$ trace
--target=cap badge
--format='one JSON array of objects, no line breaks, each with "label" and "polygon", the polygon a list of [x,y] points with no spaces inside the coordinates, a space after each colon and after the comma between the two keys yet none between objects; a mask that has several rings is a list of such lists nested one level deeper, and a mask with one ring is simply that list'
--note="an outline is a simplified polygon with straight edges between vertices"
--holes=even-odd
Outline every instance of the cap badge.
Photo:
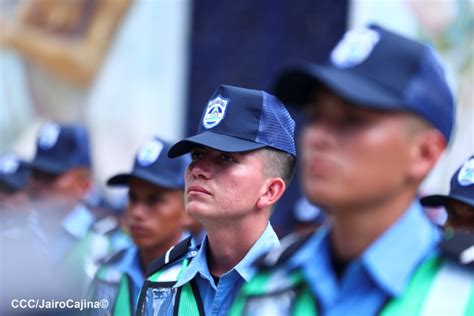
[{"label": "cap badge", "polygon": [[474,184],[474,158],[472,158],[465,162],[459,172],[458,177],[458,183],[462,186],[468,186]]},{"label": "cap badge", "polygon": [[330,58],[333,65],[342,68],[352,67],[361,63],[369,56],[373,49],[380,39],[379,33],[374,30],[365,27],[363,28],[359,28],[348,31],[334,49],[331,54]]},{"label": "cap badge", "polygon": [[145,166],[145,167],[150,165],[157,160],[163,148],[163,144],[157,140],[153,139],[143,145],[139,150],[137,154],[137,159],[140,164],[140,165]]},{"label": "cap badge", "polygon": [[225,115],[226,109],[230,99],[225,99],[219,95],[215,98],[209,101],[202,121],[204,128],[208,129],[212,128],[218,125],[223,119]]},{"label": "cap badge", "polygon": [[19,166],[20,163],[13,154],[9,154],[0,158],[0,173],[7,174],[14,174],[17,170]]},{"label": "cap badge", "polygon": [[58,124],[52,122],[48,123],[47,123],[41,128],[38,139],[38,143],[39,147],[45,150],[47,150],[53,147],[57,142],[60,131],[60,128]]}]

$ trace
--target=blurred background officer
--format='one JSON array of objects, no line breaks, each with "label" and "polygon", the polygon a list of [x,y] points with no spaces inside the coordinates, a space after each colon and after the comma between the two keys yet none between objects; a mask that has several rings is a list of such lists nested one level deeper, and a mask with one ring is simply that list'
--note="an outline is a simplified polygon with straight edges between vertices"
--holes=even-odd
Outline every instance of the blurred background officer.
[{"label": "blurred background officer", "polygon": [[37,231],[46,246],[49,258],[53,264],[59,264],[64,270],[65,279],[73,278],[77,283],[67,283],[79,292],[85,289],[87,282],[85,274],[85,268],[87,257],[92,245],[87,236],[95,219],[93,215],[83,202],[91,186],[91,165],[88,134],[85,128],[80,125],[63,125],[53,122],[49,122],[42,126],[38,134],[36,154],[31,163],[31,177],[29,185],[29,192],[38,215]]},{"label": "blurred background officer", "polygon": [[[126,221],[135,245],[117,254],[99,269],[89,293],[93,300],[99,300],[105,298],[109,301],[109,311],[115,315],[134,315],[139,292],[143,284],[146,270],[150,262],[164,253],[183,238],[183,227],[187,216],[185,212],[183,195],[184,185],[184,171],[190,161],[189,155],[183,156],[178,159],[171,159],[166,155],[171,145],[156,137],[146,143],[138,150],[133,168],[130,173],[116,175],[109,179],[107,184],[111,186],[129,186],[129,201],[126,214]],[[100,315],[104,314],[105,310],[91,310]]]},{"label": "blurred background officer", "polygon": [[[294,121],[282,103],[273,96],[261,91],[222,85],[214,92],[203,111],[197,134],[175,144],[167,154],[171,157],[176,157],[192,152],[192,162],[186,170],[185,205],[188,213],[203,224],[208,233],[201,247],[197,252],[183,247],[183,252],[170,250],[166,257],[152,264],[148,278],[143,288],[138,307],[138,315],[227,315],[231,304],[240,287],[254,274],[255,270],[250,264],[260,255],[279,245],[279,241],[269,221],[272,209],[283,194],[293,175],[296,154],[294,140]],[[190,262],[186,259],[195,256]],[[169,284],[173,280],[178,282]]]},{"label": "blurred background officer", "polygon": [[446,226],[455,229],[466,230],[474,233],[474,156],[471,156],[468,160],[464,162],[454,174],[451,179],[450,186],[450,190],[448,195],[432,195],[424,197],[420,200],[423,206],[432,207],[444,206],[448,214]]},{"label": "blurred background officer", "polygon": [[302,137],[302,167],[303,186],[310,201],[323,207],[331,219],[331,228],[319,230],[303,243],[294,242],[279,253],[271,253],[262,260],[263,271],[243,290],[232,314],[261,315],[474,315],[474,274],[468,268],[447,260],[439,251],[440,231],[429,221],[416,197],[419,184],[435,165],[450,139],[453,125],[454,102],[438,59],[431,48],[372,24],[371,26],[350,30],[335,47],[327,64],[305,64],[286,71],[278,80],[276,85],[277,95],[285,102],[304,105],[308,122]]}]

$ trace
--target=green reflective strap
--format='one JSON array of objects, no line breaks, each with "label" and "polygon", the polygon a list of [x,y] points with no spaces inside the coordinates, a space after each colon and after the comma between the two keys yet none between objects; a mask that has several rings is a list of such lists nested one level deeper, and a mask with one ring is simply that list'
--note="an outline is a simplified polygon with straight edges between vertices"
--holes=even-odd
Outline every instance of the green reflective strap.
[{"label": "green reflective strap", "polygon": [[[178,316],[187,316],[200,315],[198,303],[193,291],[192,287],[191,282],[187,282],[187,283],[183,285],[180,295],[179,300],[178,312]],[[181,270],[178,275],[178,281],[188,264],[190,259],[185,259]]]},{"label": "green reflective strap", "polygon": [[[159,282],[159,279],[162,274],[167,270],[165,269],[160,269],[149,277],[148,276],[148,281],[157,282]],[[178,281],[181,276],[183,272],[188,265],[189,263],[189,259],[184,259],[182,265],[181,269],[178,274],[177,279]]]},{"label": "green reflective strap", "polygon": [[243,314],[244,308],[249,295],[261,294],[265,293],[267,283],[270,277],[270,273],[261,273],[252,278],[249,282],[244,284],[239,292],[230,309],[229,316],[239,316]]},{"label": "green reflective strap", "polygon": [[471,293],[469,299],[468,304],[464,313],[465,316],[469,316],[474,315],[474,286],[471,291]]},{"label": "green reflective strap", "polygon": [[424,262],[416,271],[407,288],[401,296],[390,301],[387,306],[383,309],[380,315],[385,316],[414,315],[418,315],[423,307],[423,304],[434,280],[441,263],[441,259],[438,257],[434,257]]},{"label": "green reflective strap", "polygon": [[[113,309],[113,315],[118,315],[122,316],[131,315],[130,297],[128,280],[125,274],[124,274],[121,279],[120,281],[119,288],[116,299]],[[111,303],[110,301],[109,304]]]},{"label": "green reflective strap", "polygon": [[177,280],[179,280],[182,275],[182,274],[185,270],[189,264],[190,259],[184,259],[182,265],[182,267],[177,277]]},{"label": "green reflective strap", "polygon": [[301,282],[302,288],[298,294],[295,301],[292,313],[295,316],[316,316],[318,315],[316,303],[309,287],[304,280],[302,273],[298,273],[295,276],[295,281],[299,283]]},{"label": "green reflective strap", "polygon": [[178,316],[196,316],[200,315],[199,310],[198,304],[193,292],[191,284],[191,282],[189,282],[182,286],[180,297],[179,300],[178,312]]}]

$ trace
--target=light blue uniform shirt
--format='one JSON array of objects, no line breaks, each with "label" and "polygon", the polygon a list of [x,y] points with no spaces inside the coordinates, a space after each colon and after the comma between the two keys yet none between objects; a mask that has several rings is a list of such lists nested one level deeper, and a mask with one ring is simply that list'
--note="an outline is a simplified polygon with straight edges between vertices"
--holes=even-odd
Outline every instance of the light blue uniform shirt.
[{"label": "light blue uniform shirt", "polygon": [[145,279],[144,273],[141,268],[140,263],[140,258],[137,246],[133,246],[128,248],[121,263],[117,268],[127,274],[132,283],[131,286],[133,294],[133,306],[135,309],[140,291]]},{"label": "light blue uniform shirt", "polygon": [[62,221],[60,229],[52,234],[48,234],[43,237],[46,242],[52,260],[57,263],[64,259],[64,258],[77,242],[85,238],[95,220],[94,216],[87,207],[82,204],[78,204],[75,208],[68,213]]},{"label": "light blue uniform shirt", "polygon": [[204,307],[205,316],[228,315],[229,310],[233,301],[244,282],[248,282],[255,274],[257,270],[251,265],[259,256],[280,245],[278,237],[269,223],[264,232],[251,248],[242,260],[232,269],[221,276],[218,285],[215,284],[214,280],[209,271],[206,253],[207,253],[208,243],[207,237],[204,241],[196,256],[185,271],[178,282],[174,287],[179,287],[189,282],[195,278]]},{"label": "light blue uniform shirt", "polygon": [[329,243],[329,230],[325,228],[315,234],[290,260],[288,265],[289,269],[301,268],[311,290],[317,299],[321,311],[323,316],[373,315],[377,314],[388,299],[402,294],[416,269],[424,259],[436,252],[436,245],[442,236],[440,232],[425,215],[423,210],[418,202],[414,202],[402,217],[395,223],[366,250],[363,254],[348,265],[341,279],[338,280],[331,265],[331,253]]}]

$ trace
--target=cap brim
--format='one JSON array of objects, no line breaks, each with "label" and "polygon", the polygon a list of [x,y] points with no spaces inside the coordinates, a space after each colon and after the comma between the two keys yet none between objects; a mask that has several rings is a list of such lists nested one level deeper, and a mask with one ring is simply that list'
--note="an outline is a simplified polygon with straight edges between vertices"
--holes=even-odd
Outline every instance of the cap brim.
[{"label": "cap brim", "polygon": [[169,181],[169,180],[158,175],[155,175],[151,173],[135,171],[131,173],[125,173],[116,175],[107,180],[107,185],[112,186],[129,186],[130,182],[132,178],[137,178],[148,182],[152,184],[163,188],[174,189],[184,189],[184,181],[182,185],[178,185]]},{"label": "cap brim", "polygon": [[40,159],[37,158],[28,164],[30,168],[38,170],[49,173],[58,175],[70,169],[66,166],[59,164],[61,163],[46,160]]},{"label": "cap brim", "polygon": [[168,157],[173,158],[189,153],[192,149],[198,146],[205,146],[217,150],[227,152],[243,152],[266,147],[266,145],[257,143],[227,135],[207,131],[180,141],[173,145],[168,152]]},{"label": "cap brim", "polygon": [[296,106],[300,106],[308,104],[313,96],[314,90],[323,86],[327,87],[343,99],[352,103],[366,107],[383,109],[388,110],[398,110],[403,109],[402,101],[394,93],[366,77],[361,75],[354,71],[327,66],[316,65],[308,63],[304,63],[288,69],[280,75],[276,82],[275,89],[275,94],[286,104]]},{"label": "cap brim", "polygon": [[4,177],[0,176],[0,184],[2,184],[8,188],[12,190],[20,190],[22,187],[22,185],[19,180],[14,178],[15,177],[7,177],[9,176]]},{"label": "cap brim", "polygon": [[429,195],[431,196],[427,196],[420,199],[420,202],[423,206],[432,207],[446,206],[449,201],[457,201],[462,202],[471,206],[474,207],[474,199],[471,199],[466,197],[455,195]]}]

